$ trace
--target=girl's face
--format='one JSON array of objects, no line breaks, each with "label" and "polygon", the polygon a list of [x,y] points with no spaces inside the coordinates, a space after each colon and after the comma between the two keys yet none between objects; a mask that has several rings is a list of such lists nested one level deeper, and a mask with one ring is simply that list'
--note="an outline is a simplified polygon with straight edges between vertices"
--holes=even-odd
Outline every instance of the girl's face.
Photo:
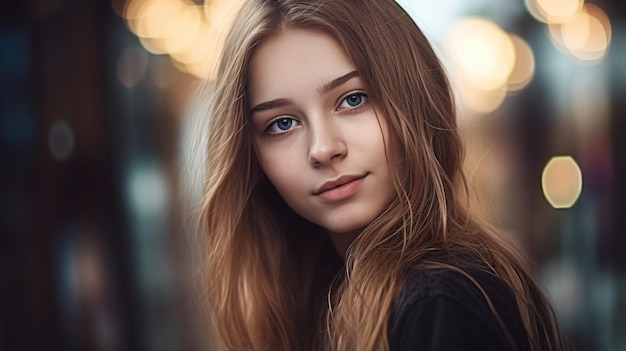
[{"label": "girl's face", "polygon": [[302,217],[336,234],[353,233],[369,224],[390,202],[395,194],[387,158],[385,141],[390,141],[384,118],[369,99],[367,87],[341,46],[329,35],[314,31],[289,29],[263,42],[256,50],[251,59],[248,81],[249,106],[254,137],[261,166],[264,172],[288,205]]}]

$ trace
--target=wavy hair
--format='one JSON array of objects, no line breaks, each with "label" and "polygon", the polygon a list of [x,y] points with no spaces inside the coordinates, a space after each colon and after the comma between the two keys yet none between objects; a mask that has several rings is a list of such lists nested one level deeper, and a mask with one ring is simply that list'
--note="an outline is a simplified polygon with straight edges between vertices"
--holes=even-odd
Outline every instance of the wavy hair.
[{"label": "wavy hair", "polygon": [[[398,294],[410,273],[419,269],[449,268],[466,275],[482,292],[490,305],[490,298],[466,270],[471,264],[502,279],[512,291],[532,348],[562,349],[561,341],[553,312],[525,267],[519,253],[495,231],[469,214],[467,188],[462,170],[463,146],[456,125],[455,106],[444,70],[427,40],[413,21],[393,0],[248,0],[240,11],[225,42],[212,92],[210,107],[201,113],[208,122],[206,143],[199,149],[206,154],[206,174],[200,216],[200,232],[204,237],[205,267],[203,285],[219,334],[221,347],[230,350],[294,350],[321,349],[344,350],[388,350],[388,321]],[[247,86],[248,67],[255,48],[268,38],[290,28],[321,31],[334,37],[343,47],[368,87],[368,94],[386,120],[395,145],[391,159],[399,161],[398,167],[391,167],[397,196],[387,208],[363,230],[347,251],[344,269],[320,271],[318,261],[324,250],[322,229],[303,220],[289,209],[265,177],[256,158],[249,125]],[[445,264],[431,259],[433,252],[446,251],[456,259]],[[462,257],[479,257],[479,265],[467,261]],[[510,336],[504,324],[500,321],[505,334]]]}]

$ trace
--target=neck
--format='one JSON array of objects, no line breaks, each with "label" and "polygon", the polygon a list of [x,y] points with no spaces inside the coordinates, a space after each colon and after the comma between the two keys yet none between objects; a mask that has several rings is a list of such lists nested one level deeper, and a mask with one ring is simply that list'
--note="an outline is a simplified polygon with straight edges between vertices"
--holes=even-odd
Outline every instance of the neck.
[{"label": "neck", "polygon": [[357,236],[361,233],[361,229],[358,229],[351,232],[343,233],[339,233],[329,232],[329,237],[334,247],[341,259],[345,261],[345,257],[347,249]]}]

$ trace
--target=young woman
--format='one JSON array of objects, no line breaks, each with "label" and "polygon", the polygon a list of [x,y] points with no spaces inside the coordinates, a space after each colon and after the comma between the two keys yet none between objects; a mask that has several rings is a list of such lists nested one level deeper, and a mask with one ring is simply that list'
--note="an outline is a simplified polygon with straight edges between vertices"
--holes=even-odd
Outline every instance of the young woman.
[{"label": "young woman", "polygon": [[563,348],[553,312],[515,251],[503,238],[468,213],[466,187],[461,168],[463,151],[455,120],[455,109],[445,72],[419,28],[393,0],[246,0],[225,43],[209,107],[204,113],[207,120],[206,175],[201,211],[201,234],[205,237],[206,269],[203,282],[222,350],[463,350],[557,350]]}]

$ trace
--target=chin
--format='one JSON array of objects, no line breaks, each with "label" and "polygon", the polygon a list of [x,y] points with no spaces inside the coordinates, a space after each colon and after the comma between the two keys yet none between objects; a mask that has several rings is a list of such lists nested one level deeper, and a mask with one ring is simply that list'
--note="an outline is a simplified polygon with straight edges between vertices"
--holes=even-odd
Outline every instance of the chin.
[{"label": "chin", "polygon": [[367,226],[367,223],[361,224],[362,223],[358,223],[348,226],[344,225],[332,226],[322,226],[327,230],[332,233],[339,234],[339,235],[346,234],[344,235],[359,233]]}]

